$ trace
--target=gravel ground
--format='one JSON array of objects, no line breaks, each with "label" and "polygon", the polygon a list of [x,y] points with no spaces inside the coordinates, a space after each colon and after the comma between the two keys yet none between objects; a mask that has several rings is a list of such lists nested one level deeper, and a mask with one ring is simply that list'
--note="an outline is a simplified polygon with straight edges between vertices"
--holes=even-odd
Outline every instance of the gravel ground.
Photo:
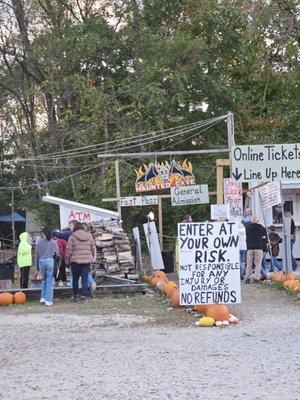
[{"label": "gravel ground", "polygon": [[220,328],[200,328],[195,326],[196,316],[182,310],[171,310],[166,302],[157,294],[142,296],[105,298],[92,301],[87,304],[73,304],[69,302],[57,302],[50,310],[31,302],[25,306],[6,307],[0,310],[0,357],[1,361],[0,399],[11,400],[19,399],[24,400],[86,400],[113,399],[118,400],[153,399],[195,399],[199,400],[230,399],[245,399],[300,400],[300,394],[300,328],[300,302],[295,298],[275,289],[248,285],[243,287],[243,304],[234,307],[234,314],[242,320],[239,325]]}]

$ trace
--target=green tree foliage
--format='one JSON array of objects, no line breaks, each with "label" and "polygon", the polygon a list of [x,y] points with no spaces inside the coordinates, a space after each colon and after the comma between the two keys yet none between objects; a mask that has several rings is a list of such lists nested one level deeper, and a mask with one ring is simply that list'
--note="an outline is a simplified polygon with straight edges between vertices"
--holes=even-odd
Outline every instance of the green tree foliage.
[{"label": "green tree foliage", "polygon": [[[299,9],[295,0],[248,1],[242,0],[164,0],[82,1],[58,0],[51,2],[43,0],[14,0],[10,2],[0,2],[0,15],[2,26],[0,34],[0,106],[1,132],[6,135],[6,147],[1,149],[1,160],[24,158],[98,144],[101,152],[113,150],[105,143],[153,130],[160,130],[226,114],[229,109],[235,113],[236,143],[290,142],[300,140],[298,121],[299,97]],[[18,206],[30,207],[34,204],[44,219],[51,224],[51,216],[47,215],[39,200],[46,191],[54,195],[98,205],[101,198],[115,196],[113,164],[97,159],[96,152],[86,151],[85,155],[77,153],[42,160],[2,165],[1,185],[27,186],[26,193],[17,198]],[[144,142],[140,147],[123,149],[129,151],[172,149],[198,149],[226,146],[226,128],[224,122],[200,133],[192,139],[183,134],[172,141]],[[133,194],[134,168],[152,160],[132,159],[121,164],[122,195]],[[209,176],[210,190],[214,189],[214,169],[215,157],[204,157],[193,160],[199,183],[204,183]],[[165,220],[172,227],[188,209],[175,209],[164,201]],[[147,209],[124,210],[125,222],[131,225],[144,218]],[[205,218],[206,207],[202,206],[196,212],[197,218]],[[1,203],[8,204],[7,190],[1,191]]]}]

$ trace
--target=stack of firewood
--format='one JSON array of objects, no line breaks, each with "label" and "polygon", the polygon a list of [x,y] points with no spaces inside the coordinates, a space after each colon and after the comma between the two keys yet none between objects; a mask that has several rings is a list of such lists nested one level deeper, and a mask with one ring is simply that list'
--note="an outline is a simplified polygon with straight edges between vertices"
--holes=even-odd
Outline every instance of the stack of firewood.
[{"label": "stack of firewood", "polygon": [[128,236],[118,224],[117,221],[103,221],[93,223],[94,229],[93,234],[97,250],[96,264],[96,268],[105,269],[108,274],[119,273],[127,273],[134,269],[133,259]]}]

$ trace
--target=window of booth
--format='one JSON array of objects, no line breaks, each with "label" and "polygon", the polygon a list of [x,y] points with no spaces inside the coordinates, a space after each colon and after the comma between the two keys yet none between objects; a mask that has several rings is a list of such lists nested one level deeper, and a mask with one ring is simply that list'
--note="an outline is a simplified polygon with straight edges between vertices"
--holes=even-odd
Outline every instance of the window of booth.
[{"label": "window of booth", "polygon": [[[280,203],[279,205],[273,206],[272,210],[273,218],[273,223],[275,224],[279,224],[283,222],[282,219],[282,206]],[[289,200],[284,202],[284,209],[285,211],[289,211],[292,215],[294,214],[293,209],[294,209],[292,200]]]}]

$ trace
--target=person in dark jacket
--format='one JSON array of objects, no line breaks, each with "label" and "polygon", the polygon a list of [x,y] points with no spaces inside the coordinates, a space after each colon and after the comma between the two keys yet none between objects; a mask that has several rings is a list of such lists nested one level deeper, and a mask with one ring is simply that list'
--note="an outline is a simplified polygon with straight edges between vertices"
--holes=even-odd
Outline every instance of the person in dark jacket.
[{"label": "person in dark jacket", "polygon": [[269,232],[269,240],[271,247],[271,253],[272,261],[274,272],[280,271],[282,269],[282,265],[277,259],[278,254],[279,256],[279,244],[283,242],[282,241],[281,237],[275,232],[275,225],[274,227],[273,225],[268,228]]},{"label": "person in dark jacket", "polygon": [[82,280],[82,293],[81,298],[85,299],[90,294],[88,288],[88,278],[90,270],[90,264],[94,261],[95,251],[95,246],[93,238],[91,234],[84,231],[82,223],[76,222],[74,226],[73,234],[68,240],[65,261],[67,265],[71,265],[72,278],[73,296],[73,300],[77,299],[78,291],[78,283],[80,276]]},{"label": "person in dark jacket", "polygon": [[79,221],[75,220],[70,220],[68,224],[69,228],[70,229],[66,230],[65,229],[61,231],[56,230],[52,231],[52,235],[54,238],[63,239],[67,241],[69,238],[69,237],[73,235],[74,228],[75,224]]},{"label": "person in dark jacket", "polygon": [[262,264],[263,255],[263,251],[265,246],[265,241],[267,237],[267,233],[265,227],[258,223],[257,217],[254,215],[252,218],[252,222],[246,226],[246,233],[247,255],[247,259],[245,279],[245,283],[249,283],[252,276],[252,267],[254,262],[255,267],[253,279],[253,283],[259,283],[260,279],[260,272]]}]

